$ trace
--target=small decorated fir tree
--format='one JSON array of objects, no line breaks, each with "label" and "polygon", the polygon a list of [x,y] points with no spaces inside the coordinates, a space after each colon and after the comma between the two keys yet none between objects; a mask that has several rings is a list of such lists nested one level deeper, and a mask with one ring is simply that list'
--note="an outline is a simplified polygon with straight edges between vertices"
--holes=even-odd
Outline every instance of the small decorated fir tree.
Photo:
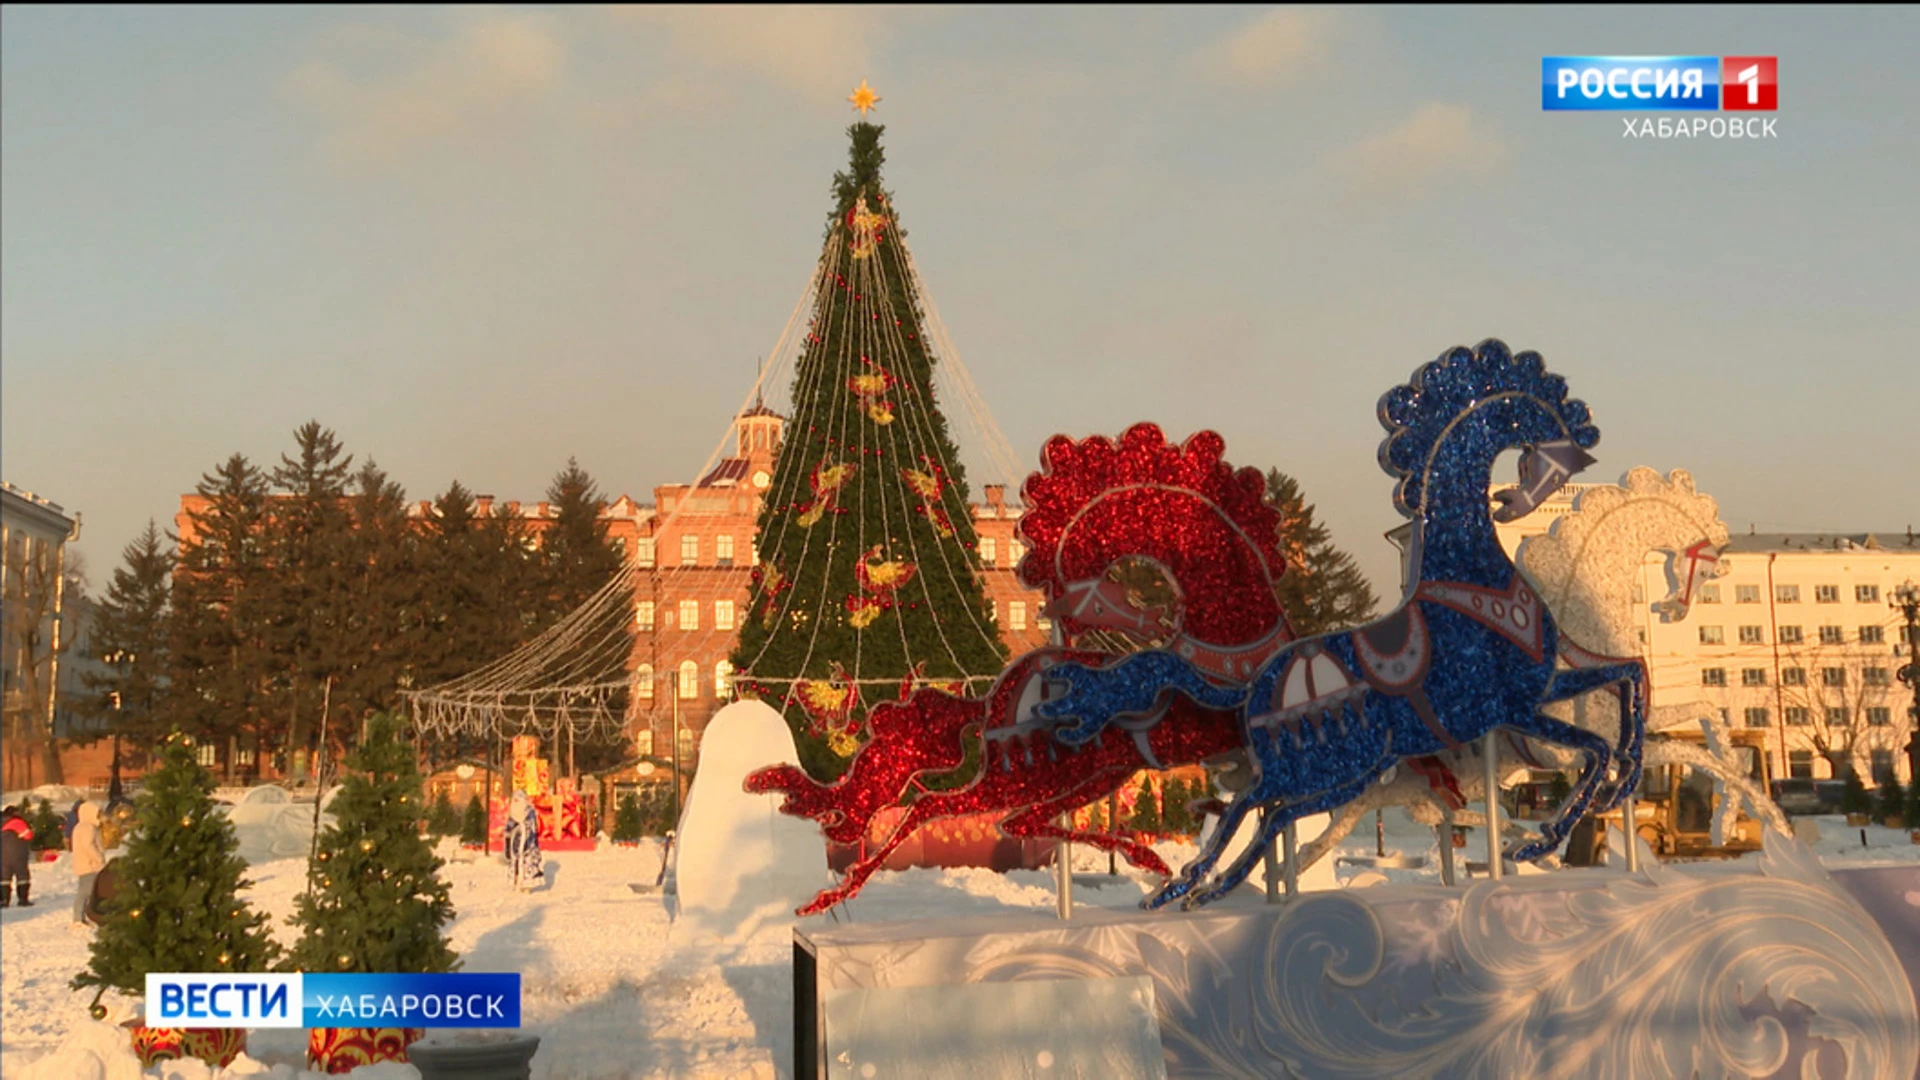
[{"label": "small decorated fir tree", "polygon": [[1160,811],[1150,781],[1144,778],[1140,785],[1130,826],[1135,832],[1154,833],[1161,831],[1162,824]]},{"label": "small decorated fir tree", "polygon": [[309,893],[300,897],[291,923],[302,928],[304,935],[292,953],[296,969],[304,972],[429,973],[457,970],[460,963],[442,930],[455,916],[447,885],[437,876],[442,863],[416,828],[423,787],[412,748],[400,737],[396,718],[384,714],[371,719],[366,738],[346,760],[348,775],[330,808],[337,821],[320,836]]},{"label": "small decorated fir tree", "polygon": [[452,806],[449,792],[443,787],[435,796],[428,818],[428,833],[435,837],[452,836],[461,830],[461,819]]},{"label": "small decorated fir tree", "polygon": [[616,814],[611,839],[620,844],[636,844],[642,837],[644,828],[642,798],[638,793],[631,793],[620,801]]},{"label": "small decorated fir tree", "polygon": [[1187,803],[1193,797],[1184,781],[1178,778],[1167,781],[1162,798],[1163,803],[1162,822],[1164,831],[1170,834],[1185,836],[1195,831],[1192,816],[1187,809]]},{"label": "small decorated fir tree", "polygon": [[130,995],[143,995],[148,972],[264,972],[272,969],[282,952],[266,930],[267,915],[253,912],[239,892],[249,886],[233,826],[212,800],[213,776],[197,763],[190,738],[175,733],[161,746],[159,768],[150,774],[136,804],[138,820],[118,867],[119,887],[105,906],[102,924],[92,944],[89,968],[73,979],[73,988],[115,989]]},{"label": "small decorated fir tree", "polygon": [[58,851],[63,849],[65,836],[62,816],[53,809],[49,800],[42,798],[31,812],[25,815],[34,835],[30,846],[33,852]]},{"label": "small decorated fir tree", "polygon": [[485,803],[479,795],[475,795],[470,800],[466,808],[459,831],[462,845],[482,846],[487,842],[488,824],[488,817]]}]

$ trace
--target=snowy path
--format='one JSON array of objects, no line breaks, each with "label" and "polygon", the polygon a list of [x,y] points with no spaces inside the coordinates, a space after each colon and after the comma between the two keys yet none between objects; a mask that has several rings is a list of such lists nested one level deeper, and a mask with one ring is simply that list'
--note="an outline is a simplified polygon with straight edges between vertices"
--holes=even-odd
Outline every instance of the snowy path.
[{"label": "snowy path", "polygon": [[[504,867],[484,860],[452,863],[444,870],[458,914],[452,940],[470,970],[523,972],[523,1026],[544,1038],[533,1068],[535,1078],[784,1077],[791,1050],[790,921],[769,924],[741,943],[725,945],[675,932],[660,896],[635,894],[630,883],[652,884],[659,869],[659,849],[649,846],[548,855],[548,886],[527,896],[509,892]],[[62,1043],[83,1019],[88,994],[67,991],[66,981],[85,965],[88,936],[68,929],[74,883],[63,859],[35,867],[35,908],[0,914],[0,1075],[11,1077]],[[1050,873],[1042,870],[1001,875],[982,870],[922,870],[879,874],[845,914],[862,923],[1053,907]],[[1867,848],[1839,818],[1820,818],[1819,853],[1829,867],[1920,862],[1920,849],[1895,830],[1869,827]],[[254,866],[253,903],[272,913],[282,942],[294,937],[284,920],[304,882],[304,861],[286,859]],[[1106,871],[1106,856],[1078,850],[1078,904],[1131,908],[1147,883],[1126,874],[1108,886],[1090,887]],[[251,1057],[275,1069],[251,1075],[293,1078],[304,1052],[304,1031],[262,1031],[251,1036]],[[1426,870],[1389,870],[1391,879],[1435,878],[1433,833],[1391,812],[1385,821],[1388,851],[1430,856]],[[1374,829],[1363,826],[1341,848],[1346,855],[1373,853]],[[1190,856],[1192,848],[1170,843],[1160,850],[1176,866]],[[386,1080],[415,1075],[409,1067],[361,1071]],[[1365,872],[1345,864],[1336,873],[1344,885]],[[205,1077],[205,1071],[189,1069],[175,1075]]]}]

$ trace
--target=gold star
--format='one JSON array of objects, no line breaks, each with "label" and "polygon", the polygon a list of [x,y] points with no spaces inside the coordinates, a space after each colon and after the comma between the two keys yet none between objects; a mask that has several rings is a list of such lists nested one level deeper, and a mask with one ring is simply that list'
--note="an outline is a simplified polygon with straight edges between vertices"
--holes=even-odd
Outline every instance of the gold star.
[{"label": "gold star", "polygon": [[864,79],[848,99],[861,114],[864,118],[868,111],[874,108],[881,99],[867,84]]}]

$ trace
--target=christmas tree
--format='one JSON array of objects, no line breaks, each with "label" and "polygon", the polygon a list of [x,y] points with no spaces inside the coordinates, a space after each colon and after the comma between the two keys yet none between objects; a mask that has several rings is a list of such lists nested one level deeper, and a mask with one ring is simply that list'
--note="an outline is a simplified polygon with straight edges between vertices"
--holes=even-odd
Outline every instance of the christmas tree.
[{"label": "christmas tree", "polygon": [[1162,825],[1160,810],[1150,781],[1143,778],[1140,784],[1132,818],[1129,824],[1132,829],[1142,833],[1157,833],[1161,831]]},{"label": "christmas tree", "polygon": [[[758,556],[748,611],[731,658],[741,688],[782,709],[795,731],[803,766],[820,779],[838,775],[857,746],[867,706],[895,698],[904,685],[939,685],[981,694],[1004,667],[1006,652],[979,579],[966,478],[934,394],[935,357],[928,344],[918,283],[891,196],[882,188],[882,127],[863,121],[850,127],[850,169],[837,175],[815,306],[792,384],[792,414],[757,525]],[[864,115],[876,99],[863,83],[852,99]]]},{"label": "christmas tree", "polygon": [[431,836],[440,837],[455,835],[461,828],[461,818],[452,806],[450,793],[443,787],[434,797],[428,819],[428,831]]},{"label": "christmas tree", "polygon": [[636,844],[642,837],[644,826],[642,815],[642,800],[638,794],[629,794],[621,800],[616,813],[611,839],[617,843],[626,844]]},{"label": "christmas tree", "polygon": [[486,844],[488,831],[488,820],[487,809],[480,795],[475,795],[470,800],[464,812],[459,832],[462,845],[478,847]]},{"label": "christmas tree", "polygon": [[75,989],[89,986],[143,995],[148,972],[265,972],[272,968],[282,952],[266,930],[267,915],[253,912],[239,894],[248,885],[234,829],[212,800],[214,777],[197,763],[191,740],[176,733],[161,746],[159,767],[149,775],[137,802],[138,824],[118,867],[120,886],[106,905],[100,930],[92,943],[89,968],[72,981]]},{"label": "christmas tree", "polygon": [[312,972],[432,973],[456,970],[460,963],[442,930],[455,916],[447,885],[437,875],[442,864],[417,828],[422,802],[422,782],[411,746],[400,737],[398,720],[385,714],[371,718],[365,740],[345,759],[348,775],[330,808],[337,821],[320,836],[308,893],[300,897],[291,922],[304,932],[292,955],[297,970]]}]

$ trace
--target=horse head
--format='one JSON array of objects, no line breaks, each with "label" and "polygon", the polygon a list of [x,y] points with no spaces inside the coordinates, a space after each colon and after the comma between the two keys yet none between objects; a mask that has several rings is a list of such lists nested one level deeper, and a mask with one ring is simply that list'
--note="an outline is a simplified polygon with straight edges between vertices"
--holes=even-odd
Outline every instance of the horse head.
[{"label": "horse head", "polygon": [[[1042,467],[1022,487],[1023,512],[1017,527],[1028,550],[1018,570],[1023,583],[1050,596],[1047,608],[1069,642],[1094,630],[1116,630],[1147,644],[1178,633],[1212,645],[1255,642],[1287,625],[1272,586],[1285,565],[1278,546],[1278,512],[1265,503],[1265,481],[1256,468],[1234,469],[1222,459],[1223,439],[1205,430],[1175,446],[1153,423],[1129,427],[1117,443],[1099,435],[1080,441],[1058,435],[1043,448]],[[1120,580],[1130,565],[1152,569],[1169,587],[1167,597],[1140,597],[1138,583]]]}]

